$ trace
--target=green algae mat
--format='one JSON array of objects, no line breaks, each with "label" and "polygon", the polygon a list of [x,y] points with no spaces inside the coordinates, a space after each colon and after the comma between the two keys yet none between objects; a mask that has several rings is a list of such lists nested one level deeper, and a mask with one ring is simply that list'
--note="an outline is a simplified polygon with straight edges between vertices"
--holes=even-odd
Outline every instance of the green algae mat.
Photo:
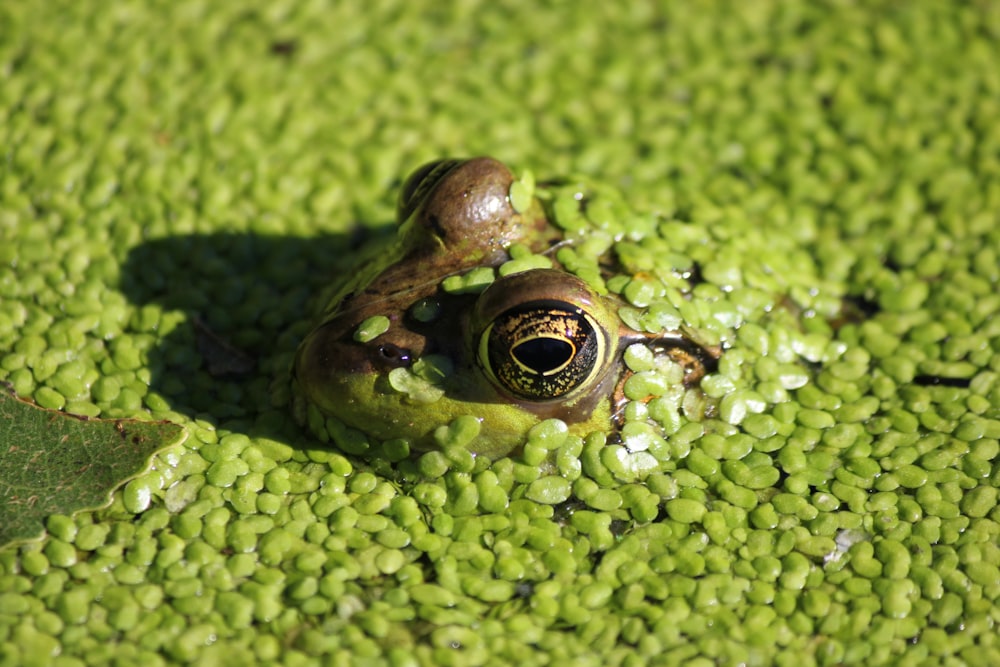
[{"label": "green algae mat", "polygon": [[[172,421],[185,431],[98,510],[67,508],[43,516],[44,536],[0,547],[0,665],[383,665],[1000,665],[1000,445],[1000,6],[993,2],[871,2],[427,3],[10,2],[0,4],[0,380],[42,408],[106,420]],[[717,337],[722,357],[695,389],[664,382],[651,355],[635,349],[624,358],[637,380],[621,428],[575,436],[549,420],[530,430],[525,447],[492,462],[463,450],[465,420],[440,433],[440,450],[404,458],[338,451],[293,421],[288,371],[319,296],[365,242],[391,227],[402,179],[428,159],[492,154],[525,178],[598,193],[612,204],[579,208],[565,191],[561,210],[588,235],[578,247],[613,251],[630,275],[607,280],[635,327],[691,325]],[[10,466],[21,435],[0,443],[0,481],[33,484]],[[676,291],[675,309],[655,306]]]}]

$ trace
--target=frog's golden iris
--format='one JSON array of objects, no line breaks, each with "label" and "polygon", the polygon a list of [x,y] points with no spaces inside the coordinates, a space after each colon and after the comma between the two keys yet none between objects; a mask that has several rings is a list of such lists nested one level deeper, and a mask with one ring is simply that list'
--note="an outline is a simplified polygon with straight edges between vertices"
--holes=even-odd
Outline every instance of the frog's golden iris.
[{"label": "frog's golden iris", "polygon": [[513,308],[502,314],[484,333],[481,339],[479,360],[501,385],[515,395],[525,399],[544,400],[562,397],[583,383],[595,370],[602,345],[592,320],[581,310],[565,302],[550,301],[533,303]]},{"label": "frog's golden iris", "polygon": [[562,397],[582,384],[596,371],[603,343],[593,320],[579,308],[564,302],[548,301],[525,304],[508,310],[489,326],[481,338],[479,360],[486,370],[506,389],[518,397],[531,400],[546,400]]},{"label": "frog's golden iris", "polygon": [[607,313],[590,311],[600,300],[582,280],[562,271],[538,269],[497,279],[483,294],[477,304],[474,321],[482,330],[478,335],[478,362],[486,374],[504,391],[520,400],[543,401],[569,398],[574,391],[585,390],[609,370],[608,358],[612,335],[599,321]]}]

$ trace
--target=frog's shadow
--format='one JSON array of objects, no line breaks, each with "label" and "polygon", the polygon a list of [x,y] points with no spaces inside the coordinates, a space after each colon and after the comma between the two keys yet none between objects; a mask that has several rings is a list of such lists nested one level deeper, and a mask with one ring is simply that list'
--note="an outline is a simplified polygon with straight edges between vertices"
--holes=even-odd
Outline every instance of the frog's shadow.
[{"label": "frog's shadow", "polygon": [[351,270],[351,259],[358,247],[371,236],[379,236],[391,227],[358,227],[357,232],[303,237],[234,233],[193,234],[150,240],[132,248],[122,266],[120,286],[127,298],[139,307],[131,325],[133,333],[161,331],[154,345],[146,349],[151,391],[163,396],[173,411],[238,432],[304,445],[308,438],[291,419],[288,398],[287,374],[297,346],[312,324],[313,301],[330,283]]}]

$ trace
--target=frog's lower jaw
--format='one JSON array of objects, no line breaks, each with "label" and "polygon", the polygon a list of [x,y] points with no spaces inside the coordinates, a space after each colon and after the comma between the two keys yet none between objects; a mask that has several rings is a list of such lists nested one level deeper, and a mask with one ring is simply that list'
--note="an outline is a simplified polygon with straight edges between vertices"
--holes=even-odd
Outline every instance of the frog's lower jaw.
[{"label": "frog's lower jaw", "polygon": [[[344,378],[333,386],[325,383],[322,395],[317,395],[298,378],[293,378],[293,417],[321,441],[352,452],[357,452],[357,440],[362,432],[373,442],[399,439],[406,440],[413,451],[427,451],[441,448],[434,434],[441,427],[446,427],[460,417],[471,416],[480,423],[479,434],[465,447],[473,453],[496,459],[517,451],[525,442],[530,429],[544,419],[560,417],[556,405],[540,412],[537,405],[530,411],[518,405],[501,402],[472,402],[445,396],[431,403],[420,405],[411,403],[404,394],[379,388],[383,385],[377,375]],[[574,416],[583,418],[568,421],[568,432],[582,437],[594,431],[605,431],[610,421],[610,402],[604,397],[586,413],[578,411]],[[345,437],[345,427],[353,432],[349,443],[341,442]]]}]

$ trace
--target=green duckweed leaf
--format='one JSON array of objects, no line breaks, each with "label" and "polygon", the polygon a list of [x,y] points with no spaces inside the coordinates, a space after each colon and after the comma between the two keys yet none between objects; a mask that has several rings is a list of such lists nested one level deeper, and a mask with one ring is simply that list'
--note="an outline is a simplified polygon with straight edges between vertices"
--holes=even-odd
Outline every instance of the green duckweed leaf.
[{"label": "green duckweed leaf", "polygon": [[181,426],[167,422],[146,422],[127,419],[103,420],[80,417],[39,407],[0,388],[0,548],[12,543],[38,538],[43,534],[45,517],[55,513],[68,515],[81,510],[98,508],[108,504],[115,489],[147,468],[152,455],[159,450],[183,441],[186,433]]},{"label": "green duckweed leaf", "polygon": [[426,379],[414,374],[409,368],[395,368],[388,375],[389,385],[397,391],[406,395],[409,401],[419,404],[431,404],[443,397],[444,391]]},{"label": "green duckweed leaf", "polygon": [[389,318],[383,315],[378,315],[368,318],[361,323],[355,331],[353,335],[354,340],[360,342],[369,342],[389,330],[390,326],[390,322]]}]

